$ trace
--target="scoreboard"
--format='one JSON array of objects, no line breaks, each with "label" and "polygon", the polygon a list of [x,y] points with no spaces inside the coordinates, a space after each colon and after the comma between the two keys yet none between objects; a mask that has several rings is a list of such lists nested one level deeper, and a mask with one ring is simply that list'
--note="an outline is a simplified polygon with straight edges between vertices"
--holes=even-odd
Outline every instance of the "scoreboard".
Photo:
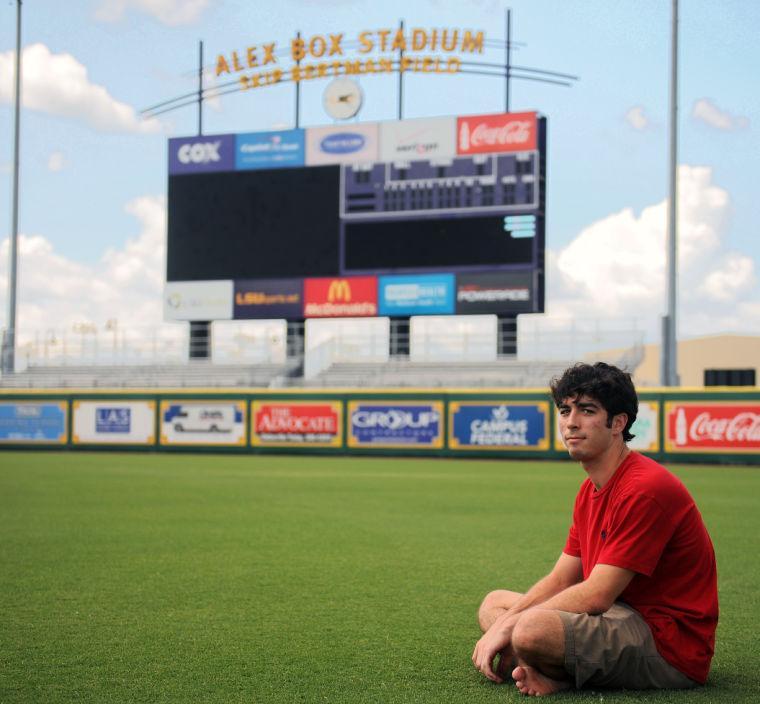
[{"label": "scoreboard", "polygon": [[533,112],[354,124],[235,135],[214,135],[169,140],[168,228],[165,316],[175,320],[333,317],[348,316],[492,313],[512,315],[544,310],[545,174],[546,119]]}]

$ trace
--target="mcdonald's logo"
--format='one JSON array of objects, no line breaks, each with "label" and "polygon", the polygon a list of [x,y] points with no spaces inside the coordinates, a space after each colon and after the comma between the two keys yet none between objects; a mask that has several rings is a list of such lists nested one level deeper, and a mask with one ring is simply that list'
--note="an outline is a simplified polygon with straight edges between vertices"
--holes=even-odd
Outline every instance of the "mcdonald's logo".
[{"label": "mcdonald's logo", "polygon": [[357,277],[304,279],[304,317],[347,317],[376,316],[378,312],[378,287],[377,278],[373,276]]},{"label": "mcdonald's logo", "polygon": [[345,279],[341,279],[339,280],[333,280],[329,286],[327,298],[328,302],[351,302],[351,287],[349,281]]}]

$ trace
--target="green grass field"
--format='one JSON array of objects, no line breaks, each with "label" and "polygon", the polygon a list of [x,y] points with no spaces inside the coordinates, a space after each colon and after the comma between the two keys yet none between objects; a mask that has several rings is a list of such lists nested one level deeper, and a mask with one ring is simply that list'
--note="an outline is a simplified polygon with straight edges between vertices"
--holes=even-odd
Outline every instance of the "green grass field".
[{"label": "green grass field", "polygon": [[[474,613],[484,592],[500,586],[523,590],[550,568],[564,544],[572,500],[584,472],[573,463],[420,459],[2,452],[0,462],[0,702],[474,702],[522,701],[512,685],[495,686],[474,670],[469,658],[478,633]],[[583,692],[557,695],[557,701],[752,702],[760,701],[760,587],[760,470],[741,467],[673,466],[697,499],[717,549],[722,613],[710,685],[695,692]]]}]

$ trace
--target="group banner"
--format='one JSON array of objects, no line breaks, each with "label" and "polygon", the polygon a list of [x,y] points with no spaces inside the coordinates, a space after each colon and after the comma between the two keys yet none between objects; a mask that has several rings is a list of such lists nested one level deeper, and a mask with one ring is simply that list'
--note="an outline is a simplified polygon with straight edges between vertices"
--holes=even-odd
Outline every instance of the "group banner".
[{"label": "group banner", "polygon": [[540,451],[549,449],[548,419],[549,415],[549,402],[514,402],[506,401],[453,401],[449,403],[449,448],[455,450],[529,450]]},{"label": "group banner", "polygon": [[47,401],[31,402],[1,401],[0,406],[0,443],[66,444],[67,438],[68,401]]},{"label": "group banner", "polygon": [[244,446],[246,442],[246,407],[245,401],[225,400],[192,401],[176,400],[163,400],[160,409],[161,425],[160,445],[230,446]]},{"label": "group banner", "polygon": [[112,444],[151,445],[155,443],[155,401],[149,400],[128,401],[121,399],[106,399],[97,401],[81,400],[74,400],[72,404],[72,444]]},{"label": "group banner", "polygon": [[379,448],[411,448],[439,449],[443,447],[443,429],[444,405],[442,401],[366,401],[348,401],[348,446],[352,448],[368,447]]},{"label": "group banner", "polygon": [[343,439],[342,420],[342,403],[338,401],[298,401],[253,401],[251,408],[251,445],[262,447],[341,447]]}]

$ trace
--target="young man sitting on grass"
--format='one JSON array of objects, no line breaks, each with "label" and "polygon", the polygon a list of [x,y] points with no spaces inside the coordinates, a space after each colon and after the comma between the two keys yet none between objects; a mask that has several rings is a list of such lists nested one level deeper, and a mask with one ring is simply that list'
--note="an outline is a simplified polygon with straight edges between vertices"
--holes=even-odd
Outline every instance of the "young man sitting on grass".
[{"label": "young man sitting on grass", "polygon": [[706,681],[713,653],[718,614],[717,579],[713,546],[695,502],[680,480],[659,464],[626,447],[638,409],[637,396],[629,374],[605,363],[575,365],[550,384],[559,415],[559,431],[571,457],[580,462],[587,475],[576,497],[571,528],[563,551],[551,572],[523,594],[503,589],[488,593],[479,609],[479,622],[483,633],[471,657],[477,669],[494,682],[502,682],[510,674],[520,692],[527,695],[546,695],[571,687],[646,689],[692,688]]}]

